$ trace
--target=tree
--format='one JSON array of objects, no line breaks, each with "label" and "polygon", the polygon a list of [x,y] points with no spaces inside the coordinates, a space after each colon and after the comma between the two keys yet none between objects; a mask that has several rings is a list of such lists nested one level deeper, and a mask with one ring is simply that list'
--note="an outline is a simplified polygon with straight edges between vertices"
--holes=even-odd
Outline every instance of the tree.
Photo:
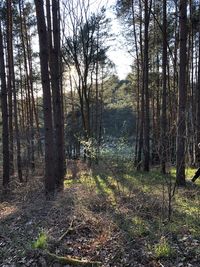
[{"label": "tree", "polygon": [[[12,107],[14,108],[14,117],[15,135],[16,139],[17,155],[17,163],[18,177],[20,182],[23,182],[22,174],[21,157],[21,145],[19,133],[18,117],[17,100],[16,84],[15,79],[14,63],[13,46],[13,27],[12,4],[10,0],[8,0],[7,3],[7,25],[8,29],[7,34],[7,41],[8,61],[8,74],[9,72],[8,79],[9,86],[11,101],[13,95],[13,100]],[[10,133],[12,136],[12,128],[10,124],[10,129],[11,133]],[[11,119],[10,123],[13,123],[11,117],[9,118]],[[11,148],[11,156],[13,152]],[[14,166],[11,166],[11,171],[13,167]],[[10,110],[11,114],[13,111]]]},{"label": "tree", "polygon": [[39,39],[40,56],[41,74],[43,94],[43,102],[44,122],[45,144],[45,186],[46,194],[48,195],[54,192],[55,188],[55,184],[54,151],[54,145],[53,130],[52,113],[51,98],[50,83],[48,65],[48,44],[47,31],[45,21],[44,9],[43,4],[44,6],[43,0],[35,0],[36,11],[37,19],[37,24]]},{"label": "tree", "polygon": [[[105,9],[102,9],[98,14],[89,14],[89,13],[84,2],[80,8],[81,15],[79,14],[79,10],[74,10],[74,6],[69,3],[64,7],[68,10],[72,10],[70,18],[70,23],[73,31],[67,36],[65,38],[63,50],[64,50],[63,55],[65,62],[69,70],[75,69],[75,74],[73,78],[77,92],[78,92],[79,98],[83,130],[83,135],[82,137],[86,143],[91,139],[98,145],[100,138],[99,136],[101,131],[100,128],[99,118],[100,112],[100,96],[99,89],[101,68],[103,68],[107,60],[106,53],[107,48],[103,44],[104,39],[108,36],[104,26],[109,22],[105,17]],[[87,158],[91,161],[90,152],[85,150],[85,158]],[[77,14],[73,13],[77,11]]]},{"label": "tree", "polygon": [[167,20],[166,16],[167,16],[166,8],[167,8],[166,4],[166,0],[164,0],[163,3],[163,25],[162,30],[163,38],[162,65],[162,78],[163,82],[162,91],[162,109],[161,126],[162,124],[161,133],[161,169],[163,174],[167,173],[166,172],[166,166],[167,156],[166,152],[167,148],[167,107],[166,103],[167,97]]},{"label": "tree", "polygon": [[52,9],[50,9],[50,1],[47,1],[47,20],[48,32],[49,54],[49,62],[51,78],[51,82],[53,103],[53,114],[55,134],[55,147],[54,145],[55,153],[55,171],[56,187],[61,191],[63,187],[64,171],[64,134],[63,117],[62,102],[61,81],[60,83],[61,77],[61,65],[60,36],[60,28],[59,5],[59,0],[52,0]]},{"label": "tree", "polygon": [[12,64],[13,58],[12,60],[13,55],[12,50],[12,21],[11,0],[7,0],[6,3],[7,10],[6,13],[6,22],[7,30],[6,34],[7,42],[7,55],[8,65],[8,105],[9,125],[9,141],[10,161],[10,173],[13,174],[14,172],[14,151],[13,132],[13,98],[12,81],[13,83],[12,74]]},{"label": "tree", "polygon": [[[200,59],[198,62],[198,73],[197,90],[197,119],[196,119],[197,121],[196,126],[197,124],[196,128],[197,140],[197,144],[200,143],[200,125],[199,120],[200,122]],[[199,41],[198,39],[199,43],[200,44],[200,3],[199,5]],[[200,45],[199,46],[199,60],[200,58]],[[200,148],[196,147],[196,151],[197,150]]]},{"label": "tree", "polygon": [[10,179],[10,171],[9,152],[9,137],[8,118],[8,111],[7,94],[7,90],[5,74],[5,67],[4,56],[3,43],[2,30],[1,21],[0,23],[0,68],[1,88],[1,94],[2,114],[2,124],[3,128],[2,131],[3,151],[3,185],[6,189],[9,185]]},{"label": "tree", "polygon": [[178,107],[177,130],[177,150],[176,155],[177,153],[176,172],[176,181],[177,185],[185,185],[185,149],[186,139],[185,141],[186,133],[186,113],[187,93],[186,76],[187,54],[187,45],[186,47],[187,41],[187,0],[180,0],[180,7],[179,5],[180,13],[180,52],[179,57],[180,55],[179,79],[178,94],[179,94],[178,103]]},{"label": "tree", "polygon": [[144,30],[144,87],[145,107],[144,126],[144,171],[149,171],[150,157],[150,128],[149,99],[149,52],[148,54],[149,47],[148,42],[149,38],[148,31],[149,27],[150,15],[152,1],[145,0],[145,16],[144,25],[145,23]]}]

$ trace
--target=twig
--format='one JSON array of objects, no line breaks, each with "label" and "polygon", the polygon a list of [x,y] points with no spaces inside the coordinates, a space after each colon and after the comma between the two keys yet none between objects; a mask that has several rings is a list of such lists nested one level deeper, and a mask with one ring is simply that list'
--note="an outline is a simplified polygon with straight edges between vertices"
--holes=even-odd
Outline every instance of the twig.
[{"label": "twig", "polygon": [[63,264],[70,264],[74,266],[82,266],[91,267],[100,266],[101,264],[101,262],[96,261],[92,261],[80,259],[73,258],[70,256],[59,256],[55,254],[48,252],[50,251],[45,251],[46,253],[51,259],[56,260]]},{"label": "twig", "polygon": [[60,235],[60,239],[59,237],[58,242],[62,241],[62,240],[69,232],[73,230],[72,226],[73,224],[73,220],[72,220],[69,227],[62,235],[61,237]]}]

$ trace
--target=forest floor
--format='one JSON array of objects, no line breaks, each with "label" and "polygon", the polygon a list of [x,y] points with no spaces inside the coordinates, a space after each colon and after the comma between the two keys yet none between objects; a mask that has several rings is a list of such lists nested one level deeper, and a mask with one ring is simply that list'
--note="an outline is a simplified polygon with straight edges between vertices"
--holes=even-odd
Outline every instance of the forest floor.
[{"label": "forest floor", "polygon": [[[137,172],[133,169],[131,163],[107,159],[99,164],[89,168],[86,164],[80,161],[68,161],[68,171],[66,176],[64,192],[57,195],[54,201],[45,201],[42,177],[43,173],[39,171],[29,178],[26,185],[20,185],[14,179],[11,190],[7,196],[0,192],[0,267],[17,266],[46,267],[73,266],[69,264],[69,260],[77,259],[81,260],[76,266],[105,266],[166,267],[194,267],[200,266],[200,191],[199,180],[195,186],[189,183],[185,188],[176,188],[174,196],[169,196],[173,193],[174,171],[164,177],[160,174],[159,170],[154,170],[149,173]],[[195,170],[190,170],[187,174],[189,180]]]}]

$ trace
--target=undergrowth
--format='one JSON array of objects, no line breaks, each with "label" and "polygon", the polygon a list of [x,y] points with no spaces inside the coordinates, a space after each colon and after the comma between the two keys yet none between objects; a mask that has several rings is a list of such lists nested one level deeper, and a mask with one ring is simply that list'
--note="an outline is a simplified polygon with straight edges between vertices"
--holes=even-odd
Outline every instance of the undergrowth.
[{"label": "undergrowth", "polygon": [[[66,176],[64,192],[58,195],[54,201],[46,202],[42,193],[40,176],[33,184],[34,179],[30,180],[29,186],[20,188],[15,192],[18,201],[13,201],[10,206],[6,202],[0,208],[2,212],[0,229],[3,248],[0,252],[0,256],[6,265],[8,261],[15,262],[20,258],[26,257],[24,253],[25,248],[37,250],[48,250],[52,253],[57,253],[61,255],[69,255],[77,257],[101,261],[104,266],[159,266],[149,264],[149,261],[163,262],[163,266],[177,266],[183,260],[191,263],[191,256],[198,261],[200,238],[200,204],[199,187],[200,183],[198,179],[195,187],[189,184],[184,188],[176,188],[171,205],[172,211],[170,221],[168,217],[169,201],[169,189],[172,189],[175,182],[175,170],[171,168],[166,176],[161,175],[157,168],[148,173],[135,171],[133,162],[117,155],[113,158],[108,155],[97,164],[90,166],[80,160],[68,163],[68,172]],[[187,169],[187,179],[190,180],[195,171],[194,169]],[[12,256],[14,250],[17,255],[17,260]],[[192,260],[192,266],[200,266],[195,264]],[[33,198],[37,192],[37,198]],[[184,261],[183,266],[187,266]]]},{"label": "undergrowth", "polygon": [[35,249],[43,249],[47,248],[47,237],[46,233],[42,232],[41,232],[36,240],[33,242],[32,247]]},{"label": "undergrowth", "polygon": [[[197,238],[200,234],[200,202],[198,180],[197,186],[180,189],[176,188],[174,197],[172,197],[172,214],[170,220],[168,219],[169,197],[169,184],[172,190],[175,183],[175,172],[173,167],[166,176],[161,175],[160,170],[156,169],[148,173],[144,172],[136,172],[131,161],[125,161],[106,157],[106,159],[102,160],[99,165],[94,165],[88,174],[80,171],[78,175],[79,178],[77,182],[86,188],[90,188],[93,192],[88,198],[87,202],[88,208],[95,212],[106,212],[112,221],[124,234],[128,241],[140,238],[145,238],[146,246],[146,250],[150,247],[153,254],[157,258],[169,258],[176,254],[176,249],[172,248],[173,238],[177,239],[185,234],[189,235],[193,238]],[[186,173],[189,180],[196,170],[188,169]],[[66,187],[75,182],[69,179],[66,183]]]}]

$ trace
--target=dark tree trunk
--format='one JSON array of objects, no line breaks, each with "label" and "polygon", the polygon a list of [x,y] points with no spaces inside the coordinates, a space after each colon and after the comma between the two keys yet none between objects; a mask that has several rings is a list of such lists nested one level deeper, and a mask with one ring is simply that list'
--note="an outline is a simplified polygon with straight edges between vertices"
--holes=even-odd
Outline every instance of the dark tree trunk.
[{"label": "dark tree trunk", "polygon": [[[63,190],[64,168],[65,168],[64,163],[65,162],[64,157],[64,132],[62,108],[61,89],[61,85],[60,78],[61,80],[60,59],[61,61],[60,52],[60,42],[59,11],[59,7],[58,0],[52,0],[52,12],[50,12],[50,6],[49,1],[47,1],[48,27],[49,52],[49,59],[50,66],[51,80],[53,103],[53,113],[55,133],[55,172],[56,186],[58,190]],[[50,17],[52,13],[52,18]],[[52,20],[52,25],[51,23]]]},{"label": "dark tree trunk", "polygon": [[177,185],[185,185],[185,147],[186,125],[186,108],[187,96],[186,75],[187,53],[187,45],[186,47],[187,41],[187,0],[180,0],[180,56],[179,79],[179,83],[178,90],[179,94],[178,105],[178,109],[177,132],[177,149],[176,154],[177,158],[176,173],[176,181]]},{"label": "dark tree trunk", "polygon": [[9,152],[9,138],[8,119],[8,112],[7,93],[6,83],[5,72],[5,64],[4,59],[3,42],[2,33],[1,22],[0,24],[0,69],[1,87],[1,91],[2,111],[2,124],[3,128],[2,131],[3,151],[3,187],[6,188],[9,186],[10,178],[10,171]]},{"label": "dark tree trunk", "polygon": [[18,117],[17,100],[17,95],[15,81],[14,63],[13,48],[13,25],[12,10],[11,1],[8,1],[8,5],[7,5],[9,17],[9,37],[8,35],[9,47],[9,71],[10,75],[9,76],[11,80],[11,86],[13,94],[13,98],[14,116],[15,136],[16,140],[17,163],[17,167],[18,177],[20,182],[23,182],[22,174],[21,157],[21,145],[19,133]]},{"label": "dark tree trunk", "polygon": [[[196,128],[197,140],[197,144],[200,143],[200,19],[199,22],[199,53],[198,70],[198,75],[197,92],[197,117],[196,122],[197,120],[196,126],[197,124]],[[199,7],[199,20],[200,18],[200,5]],[[198,149],[197,147],[196,149]]]},{"label": "dark tree trunk", "polygon": [[12,81],[12,70],[11,66],[12,58],[11,60],[12,55],[11,50],[12,50],[11,41],[10,37],[11,38],[10,34],[12,31],[12,27],[11,10],[10,5],[11,7],[11,0],[7,0],[7,44],[8,64],[8,80],[7,84],[8,88],[8,106],[9,126],[9,142],[10,168],[10,174],[13,175],[14,173],[14,150],[13,145],[14,147],[13,136],[13,100]]},{"label": "dark tree trunk", "polygon": [[147,3],[150,1],[146,0],[145,1],[145,16],[144,43],[144,87],[145,103],[145,107],[144,126],[144,149],[143,147],[144,153],[144,171],[149,171],[150,153],[150,129],[149,100],[149,54],[148,49],[149,51],[149,45],[148,38],[149,38],[148,34],[149,24],[150,14],[151,4]]},{"label": "dark tree trunk", "polygon": [[166,152],[167,148],[167,101],[167,54],[167,23],[166,4],[166,0],[163,0],[163,38],[162,65],[162,78],[163,82],[162,91],[162,107],[161,126],[161,170],[164,175],[166,172],[166,166],[167,156]]},{"label": "dark tree trunk", "polygon": [[47,32],[46,28],[44,11],[43,4],[43,0],[35,0],[36,11],[37,19],[37,24],[39,37],[40,57],[41,73],[43,93],[43,103],[44,121],[45,143],[45,185],[46,193],[49,194],[53,193],[55,189],[55,171],[54,166],[55,162],[54,157],[54,140],[53,136],[52,113],[51,98],[50,83],[48,65],[48,45]]},{"label": "dark tree trunk", "polygon": [[[139,129],[138,130],[138,146],[137,163],[137,170],[139,170],[141,169],[142,161],[143,161],[142,157],[142,153],[144,141],[143,139],[144,125],[144,79],[141,84],[141,101],[139,118],[138,125]],[[139,1],[140,19],[140,46],[141,62],[143,62],[143,50],[142,33],[142,19],[143,21],[142,12],[142,5],[141,1]],[[142,73],[143,77],[144,75],[144,70]]]}]

